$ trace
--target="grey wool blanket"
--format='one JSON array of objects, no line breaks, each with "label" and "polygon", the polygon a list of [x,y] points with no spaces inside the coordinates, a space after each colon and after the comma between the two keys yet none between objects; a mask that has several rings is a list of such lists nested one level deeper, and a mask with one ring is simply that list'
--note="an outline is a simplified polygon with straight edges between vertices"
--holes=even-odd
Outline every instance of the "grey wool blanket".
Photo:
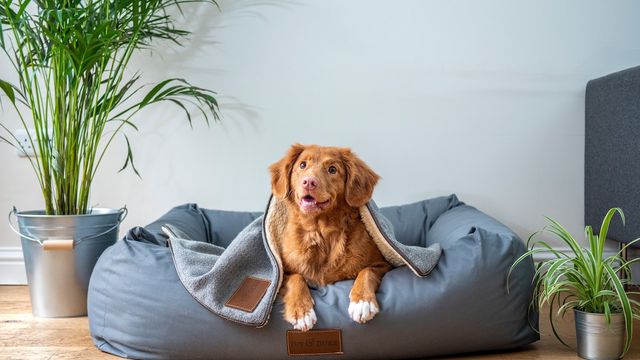
[{"label": "grey wool blanket", "polygon": [[[284,277],[279,248],[288,216],[286,203],[272,196],[269,201],[264,215],[258,218],[241,231],[226,249],[212,244],[188,239],[177,227],[167,224],[162,229],[169,237],[169,245],[178,276],[187,291],[204,307],[223,318],[243,324],[256,327],[262,327],[266,325]],[[408,266],[416,276],[424,277],[428,275],[436,265],[441,255],[441,249],[439,243],[428,247],[408,246],[396,241],[391,223],[379,212],[375,202],[371,201],[360,209],[361,219],[376,244],[389,263],[396,267]]]}]

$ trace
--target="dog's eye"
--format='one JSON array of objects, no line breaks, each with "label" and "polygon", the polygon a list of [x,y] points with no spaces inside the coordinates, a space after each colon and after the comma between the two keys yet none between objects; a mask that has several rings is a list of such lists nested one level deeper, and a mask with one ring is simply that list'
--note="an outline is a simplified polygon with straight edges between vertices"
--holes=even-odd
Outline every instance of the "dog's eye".
[{"label": "dog's eye", "polygon": [[301,169],[305,169],[307,164],[306,163],[305,161],[302,161],[299,166],[300,166]]},{"label": "dog's eye", "polygon": [[337,168],[335,166],[331,166],[328,168],[328,172],[331,174],[336,174],[337,172]]}]

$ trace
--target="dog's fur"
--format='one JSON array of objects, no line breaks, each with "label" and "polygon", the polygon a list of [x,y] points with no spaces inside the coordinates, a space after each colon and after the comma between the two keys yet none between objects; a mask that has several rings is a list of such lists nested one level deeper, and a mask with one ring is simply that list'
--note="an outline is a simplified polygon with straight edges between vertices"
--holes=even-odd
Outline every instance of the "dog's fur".
[{"label": "dog's fur", "polygon": [[[295,144],[281,160],[271,165],[272,189],[275,196],[285,200],[290,214],[280,249],[285,275],[282,291],[284,304],[284,318],[297,329],[304,331],[311,329],[316,321],[313,302],[308,285],[321,286],[348,279],[355,279],[350,295],[349,315],[356,322],[363,323],[372,319],[380,311],[375,294],[384,274],[392,268],[380,252],[360,219],[358,208],[369,201],[379,176],[360,159],[347,148],[325,147],[314,145],[307,146]],[[314,187],[304,185],[304,180],[313,179]]]}]

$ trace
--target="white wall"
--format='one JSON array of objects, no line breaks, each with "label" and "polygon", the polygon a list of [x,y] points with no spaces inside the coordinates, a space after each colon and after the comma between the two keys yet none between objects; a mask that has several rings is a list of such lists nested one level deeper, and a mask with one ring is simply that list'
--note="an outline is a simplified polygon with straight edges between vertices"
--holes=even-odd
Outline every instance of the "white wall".
[{"label": "white wall", "polygon": [[[222,13],[204,6],[187,8],[187,21],[197,31],[186,48],[159,47],[154,56],[140,55],[130,69],[144,71],[146,81],[172,76],[185,77],[219,92],[225,122],[207,128],[199,121],[191,131],[180,111],[166,104],[136,118],[142,132],[132,135],[135,159],[144,179],[140,180],[130,171],[117,174],[126,154],[121,146],[114,148],[95,183],[92,204],[117,207],[127,204],[131,213],[121,230],[153,220],[175,204],[197,202],[203,207],[244,210],[262,210],[269,192],[268,165],[278,159],[292,142],[350,146],[383,177],[374,197],[382,205],[397,204],[452,193],[503,221],[525,238],[544,224],[543,214],[557,218],[579,237],[583,224],[583,188],[584,88],[589,79],[640,64],[640,2],[583,0],[493,1],[314,1],[222,0]],[[7,146],[0,153],[0,210],[8,212],[13,203],[23,210],[42,207],[35,180],[26,161]],[[19,242],[6,226],[0,226],[0,247],[19,247]],[[18,127],[15,116],[6,105],[0,119],[12,128]],[[0,78],[11,77],[4,60],[0,61]]]}]

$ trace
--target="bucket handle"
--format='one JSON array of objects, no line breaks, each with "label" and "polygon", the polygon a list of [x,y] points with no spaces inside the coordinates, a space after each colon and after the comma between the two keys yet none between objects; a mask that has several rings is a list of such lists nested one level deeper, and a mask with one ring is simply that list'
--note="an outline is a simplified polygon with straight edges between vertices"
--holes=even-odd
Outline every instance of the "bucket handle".
[{"label": "bucket handle", "polygon": [[[95,235],[90,236],[75,240],[76,243],[87,240],[99,237],[112,231],[118,227],[124,220],[128,214],[128,210],[126,205],[118,210],[119,214],[118,221],[114,226],[105,231]],[[34,237],[26,236],[28,235],[23,234],[15,228],[12,222],[12,215],[16,215],[18,212],[17,208],[14,205],[12,209],[9,213],[8,218],[8,223],[11,230],[18,235],[28,240],[36,242],[43,247],[43,241]]]}]

